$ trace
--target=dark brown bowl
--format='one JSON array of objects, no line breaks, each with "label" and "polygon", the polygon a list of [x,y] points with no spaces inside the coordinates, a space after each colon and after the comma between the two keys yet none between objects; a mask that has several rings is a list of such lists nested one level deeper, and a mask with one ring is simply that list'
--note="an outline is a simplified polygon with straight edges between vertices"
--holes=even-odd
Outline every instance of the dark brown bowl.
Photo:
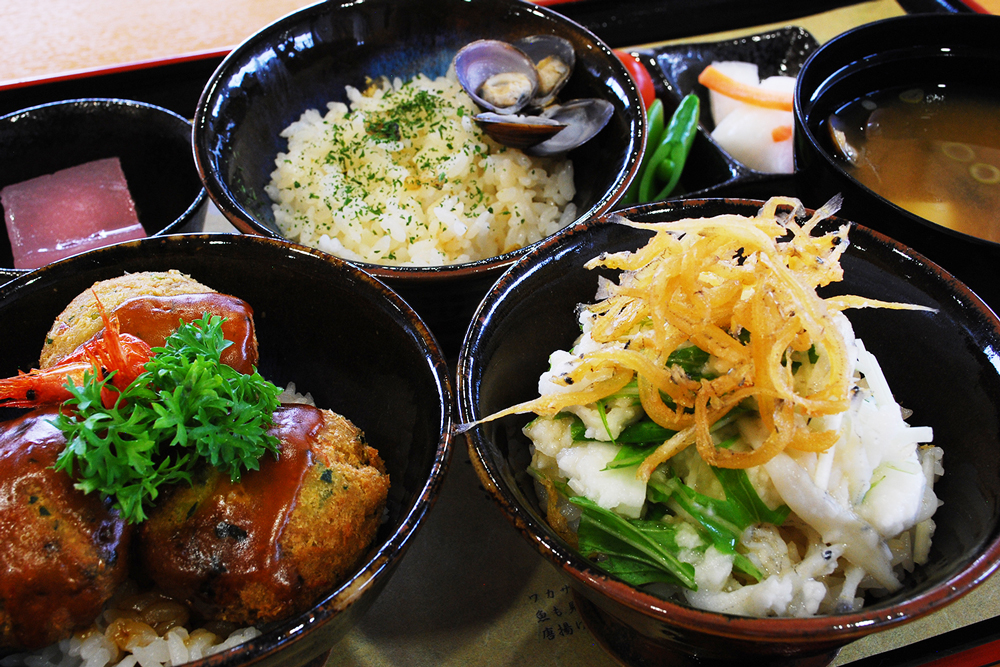
[{"label": "dark brown bowl", "polygon": [[82,254],[26,274],[0,287],[0,378],[36,366],[43,339],[57,313],[76,295],[96,281],[136,271],[177,269],[214,288],[243,298],[253,307],[260,352],[260,373],[280,386],[294,380],[299,391],[312,393],[317,405],[344,415],[362,429],[369,443],[379,451],[390,475],[388,515],[365,558],[348,578],[307,612],[267,627],[261,636],[227,652],[188,664],[220,667],[224,665],[299,666],[323,654],[363,615],[388,581],[437,498],[451,455],[452,392],[444,357],[424,324],[397,295],[361,270],[328,255],[273,239],[238,235],[185,235],[144,239]]},{"label": "dark brown bowl", "polygon": [[[457,50],[475,39],[489,38],[512,40],[530,34],[557,34],[572,41],[578,62],[561,98],[601,97],[614,103],[615,115],[597,137],[569,154],[576,168],[578,221],[608,210],[628,186],[645,144],[645,116],[639,96],[627,71],[602,41],[584,28],[548,9],[517,0],[373,0],[359,3],[321,3],[296,12],[264,28],[235,49],[209,80],[194,118],[195,161],[209,195],[221,211],[240,231],[279,238],[269,198],[265,191],[278,152],[288,148],[279,133],[309,108],[324,109],[328,100],[346,101],[345,84],[363,88],[366,77],[391,76],[409,77],[422,72],[430,76],[443,75]],[[422,315],[447,350],[456,351],[473,310],[489,286],[525,249],[470,263],[435,267],[398,267],[359,263],[365,270],[387,281]]]},{"label": "dark brown bowl", "polygon": [[[0,188],[12,184],[98,159],[119,157],[140,221],[149,236],[189,231],[200,231],[206,212],[207,197],[194,166],[191,147],[191,122],[171,111],[148,103],[117,99],[77,99],[35,106],[0,117]],[[4,230],[0,235],[0,267],[14,267],[9,238]]]},{"label": "dark brown bowl", "polygon": [[[830,114],[849,102],[882,90],[897,89],[902,86],[951,86],[967,84],[992,91],[993,97],[1000,96],[1000,88],[995,79],[982,75],[1000,68],[1000,52],[996,48],[996,35],[1000,27],[1000,16],[973,14],[932,14],[902,16],[867,24],[841,34],[820,47],[802,67],[795,92],[795,160],[801,196],[808,206],[818,206],[838,191],[844,195],[843,216],[867,221],[872,227],[916,249],[954,274],[995,307],[1000,303],[1000,244],[956,232],[909,212],[872,191],[848,174],[842,161],[834,156],[826,122]],[[1000,216],[994,216],[994,223],[1000,225]]]},{"label": "dark brown bowl", "polygon": [[[899,402],[914,411],[915,419],[934,428],[935,442],[945,449],[945,474],[934,487],[944,503],[935,517],[937,527],[929,562],[906,579],[902,590],[848,614],[798,619],[752,618],[701,611],[667,601],[606,575],[562,540],[546,523],[526,469],[530,459],[527,438],[520,432],[529,416],[509,417],[471,429],[466,435],[471,457],[483,484],[521,535],[563,574],[573,587],[582,613],[600,642],[619,660],[629,665],[827,664],[845,643],[939,610],[981,583],[997,567],[1000,545],[1000,370],[994,361],[1000,341],[1000,321],[970,290],[928,260],[875,231],[854,225],[849,234],[851,245],[843,258],[845,280],[827,291],[921,304],[938,309],[933,313],[856,310],[848,313],[858,335],[877,356]],[[580,333],[574,306],[594,301],[599,274],[582,266],[599,253],[639,248],[650,233],[597,219],[548,239],[505,273],[482,302],[460,352],[457,375],[459,420],[467,423],[537,395],[537,383],[552,351],[567,348]],[[623,214],[636,221],[665,221],[730,213],[755,215],[762,201],[710,199],[669,202],[626,209]]]}]

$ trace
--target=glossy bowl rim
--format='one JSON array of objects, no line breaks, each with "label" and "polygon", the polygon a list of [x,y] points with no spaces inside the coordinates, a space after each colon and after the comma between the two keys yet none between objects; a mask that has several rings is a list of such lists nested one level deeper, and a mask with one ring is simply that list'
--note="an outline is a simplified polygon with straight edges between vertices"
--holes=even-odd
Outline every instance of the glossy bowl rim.
[{"label": "glossy bowl rim", "polygon": [[[272,35],[309,18],[314,14],[338,11],[342,6],[331,3],[316,3],[291,12],[262,28],[235,47],[223,60],[210,77],[199,98],[192,123],[192,142],[195,165],[209,198],[226,218],[243,233],[288,241],[260,223],[232,197],[230,188],[221,181],[203,139],[210,116],[209,109],[218,99],[218,93],[223,81],[228,79],[237,62],[244,62],[246,56],[252,54],[258,42],[269,39]],[[627,70],[604,41],[586,27],[546,7],[518,0],[499,0],[500,4],[528,10],[553,22],[565,25],[585,35],[605,55],[611,68],[618,70],[618,82],[637,111],[635,124],[639,135],[633,137],[637,150],[630,154],[624,174],[588,211],[580,213],[566,228],[581,224],[591,217],[603,214],[611,210],[625,192],[637,174],[644,154],[647,129],[646,111],[635,83]],[[544,239],[510,252],[470,262],[429,266],[395,266],[348,260],[376,277],[404,281],[429,280],[444,280],[486,273],[507,267],[542,242]]]},{"label": "glossy bowl rim", "polygon": [[[149,112],[161,115],[170,122],[178,123],[178,128],[186,128],[189,137],[193,131],[192,122],[171,110],[154,104],[125,98],[111,97],[81,97],[38,104],[11,112],[0,116],[0,123],[16,122],[16,117],[31,114],[46,113],[58,113],[63,109],[75,111],[80,110],[89,105],[112,110],[131,108],[143,109]],[[173,234],[186,223],[194,215],[196,211],[207,203],[209,197],[203,183],[198,194],[187,208],[161,230],[150,236],[155,237]]]},{"label": "glossy bowl rim", "polygon": [[[812,109],[815,90],[805,91],[800,76],[796,82],[793,95],[793,116],[797,126],[814,152],[819,156],[825,167],[832,169],[839,178],[845,179],[876,201],[907,221],[983,247],[1000,249],[1000,241],[993,241],[955,230],[910,212],[862,183],[849,174],[842,164],[829,153],[807,120]],[[909,14],[881,19],[855,27],[840,34],[820,45],[803,64],[799,74],[808,73],[810,67],[819,67],[812,62],[821,59],[859,37],[871,34],[867,41],[876,44],[880,33],[908,24],[934,24],[943,20],[955,23],[979,23],[992,22],[996,32],[1000,32],[1000,15],[973,13],[954,13],[950,14]],[[841,72],[876,54],[870,54],[859,60],[852,56],[850,61],[825,77],[819,85],[820,89],[839,76]],[[919,59],[927,57],[928,49],[941,45],[914,44],[914,58]],[[843,75],[850,78],[856,70],[852,69]],[[982,48],[993,48],[993,45],[986,45]],[[796,163],[796,172],[800,166]]]},{"label": "glossy bowl rim", "polygon": [[439,393],[438,438],[429,473],[415,494],[411,508],[399,517],[399,526],[383,544],[368,550],[361,566],[309,609],[291,618],[275,622],[259,636],[227,650],[185,664],[206,667],[251,664],[300,641],[355,603],[365,592],[390,575],[401,560],[439,497],[453,454],[452,434],[454,394],[446,360],[435,338],[418,314],[394,291],[377,278],[344,260],[320,251],[283,240],[251,235],[229,234],[185,234],[148,237],[91,250],[23,273],[0,287],[0,304],[22,298],[20,291],[46,279],[49,274],[58,273],[56,280],[79,264],[91,264],[92,256],[109,251],[128,252],[126,246],[165,245],[180,247],[217,245],[243,246],[258,245],[278,254],[284,261],[317,262],[332,266],[332,271],[349,273],[357,282],[369,285],[373,295],[385,301],[386,308],[398,311],[413,339],[419,342],[425,363]]},{"label": "glossy bowl rim", "polygon": [[[970,592],[1000,567],[1000,534],[984,544],[981,552],[953,574],[922,593],[896,602],[889,607],[870,606],[851,613],[808,617],[747,617],[707,611],[672,602],[640,590],[601,572],[555,535],[541,517],[519,504],[502,478],[488,463],[482,449],[484,438],[481,427],[475,427],[465,432],[468,451],[479,478],[504,515],[535,550],[574,584],[654,621],[704,635],[770,643],[802,644],[832,642],[837,645],[914,620],[944,607]],[[695,198],[643,204],[591,219],[577,228],[554,235],[507,270],[482,301],[467,332],[458,358],[456,390],[459,422],[468,422],[478,411],[470,385],[481,378],[473,372],[476,364],[470,357],[470,350],[482,343],[483,324],[491,319],[505,295],[518,282],[530,276],[538,260],[573,246],[572,239],[593,227],[608,224],[611,216],[684,208],[705,203],[761,207],[765,201],[745,198]],[[841,218],[835,218],[890,249],[911,258],[945,279],[951,278],[950,289],[962,298],[1000,334],[1000,318],[970,289],[923,255],[872,229]]]}]

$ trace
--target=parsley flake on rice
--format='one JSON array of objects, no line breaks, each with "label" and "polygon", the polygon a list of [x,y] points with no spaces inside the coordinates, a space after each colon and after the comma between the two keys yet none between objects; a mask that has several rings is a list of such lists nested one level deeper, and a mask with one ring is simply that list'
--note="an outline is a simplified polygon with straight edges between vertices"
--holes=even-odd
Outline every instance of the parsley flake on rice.
[{"label": "parsley flake on rice", "polygon": [[276,224],[288,239],[352,260],[383,264],[438,265],[474,261],[518,249],[552,234],[575,219],[573,168],[570,160],[531,157],[518,150],[504,147],[487,137],[473,120],[478,108],[452,77],[431,79],[421,74],[408,81],[382,79],[363,92],[347,86],[349,105],[331,101],[325,116],[315,109],[308,110],[280,134],[288,140],[288,151],[277,156],[271,183],[265,188],[272,200]]}]

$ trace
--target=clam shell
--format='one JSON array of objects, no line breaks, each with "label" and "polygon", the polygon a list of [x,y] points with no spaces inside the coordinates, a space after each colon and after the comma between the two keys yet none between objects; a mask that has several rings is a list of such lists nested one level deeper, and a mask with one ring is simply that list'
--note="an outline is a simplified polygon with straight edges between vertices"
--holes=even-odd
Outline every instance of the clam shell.
[{"label": "clam shell", "polygon": [[602,130],[614,113],[614,106],[609,101],[593,98],[585,98],[568,102],[562,105],[554,105],[545,110],[541,116],[567,124],[566,128],[548,140],[526,149],[526,153],[536,156],[549,156],[567,152],[589,140]]},{"label": "clam shell", "polygon": [[570,40],[554,35],[534,35],[514,41],[514,46],[526,54],[534,64],[539,78],[539,88],[531,102],[531,106],[544,107],[551,103],[569,79],[575,66],[575,50]]},{"label": "clam shell", "polygon": [[460,84],[480,107],[501,114],[513,114],[524,108],[536,95],[539,85],[537,72],[530,58],[511,44],[496,40],[477,40],[460,49],[453,60],[454,71]]},{"label": "clam shell", "polygon": [[484,132],[500,143],[513,148],[524,149],[534,146],[553,137],[567,126],[554,119],[538,116],[504,115],[489,112],[476,115],[475,119]]}]

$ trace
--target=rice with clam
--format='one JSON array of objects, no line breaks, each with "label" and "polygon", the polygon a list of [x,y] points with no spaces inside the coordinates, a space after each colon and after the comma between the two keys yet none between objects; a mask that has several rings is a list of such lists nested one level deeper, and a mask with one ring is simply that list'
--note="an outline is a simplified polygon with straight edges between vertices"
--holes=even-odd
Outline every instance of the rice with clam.
[{"label": "rice with clam", "polygon": [[381,80],[363,92],[347,86],[349,105],[330,101],[326,115],[311,108],[280,134],[288,140],[288,151],[277,156],[271,182],[265,189],[272,199],[276,225],[288,239],[352,260],[384,264],[437,265],[474,261],[518,249],[554,233],[576,218],[572,162],[566,159],[529,157],[520,150],[504,147],[485,135],[472,118],[479,110],[453,77],[431,79],[421,74],[406,82]]}]

